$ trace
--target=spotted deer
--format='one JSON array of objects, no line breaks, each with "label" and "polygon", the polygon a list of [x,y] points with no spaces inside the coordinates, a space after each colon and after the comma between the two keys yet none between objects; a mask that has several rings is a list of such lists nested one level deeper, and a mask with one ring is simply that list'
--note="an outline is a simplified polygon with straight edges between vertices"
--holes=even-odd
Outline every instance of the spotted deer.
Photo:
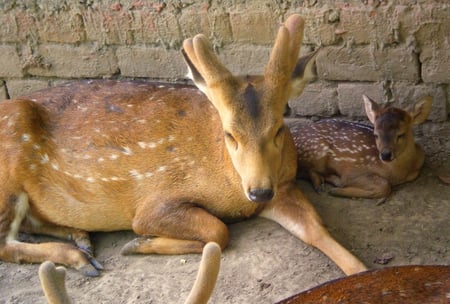
[{"label": "spotted deer", "polygon": [[382,107],[368,97],[363,96],[366,114],[373,127],[358,123],[331,119],[309,124],[297,123],[291,124],[290,128],[298,151],[298,177],[309,177],[315,189],[320,191],[324,182],[334,185],[329,191],[331,195],[351,197],[378,198],[384,199],[390,194],[392,186],[411,181],[417,178],[424,161],[424,153],[421,147],[414,141],[413,126],[424,122],[428,116],[431,108],[432,98],[426,97],[419,100],[408,110],[403,110],[392,106]]},{"label": "spotted deer", "polygon": [[[317,213],[296,185],[297,152],[288,128],[284,126],[283,113],[290,96],[301,94],[315,60],[297,59],[303,35],[304,21],[299,15],[292,15],[279,30],[263,76],[234,76],[218,59],[205,36],[200,34],[183,42],[183,52],[191,77],[198,88],[186,85],[166,85],[155,83],[102,80],[77,82],[36,92],[24,98],[1,102],[0,110],[0,260],[12,262],[39,263],[47,260],[75,268],[89,276],[98,276],[102,266],[93,258],[88,232],[99,231],[133,230],[137,236],[122,248],[122,254],[176,254],[201,253],[206,242],[215,241],[223,250],[229,242],[228,222],[259,216],[275,221],[299,238],[324,252],[348,275],[366,269],[360,261],[333,239],[324,227]],[[32,244],[18,241],[18,231],[55,236],[74,241],[74,244],[55,242]]]}]

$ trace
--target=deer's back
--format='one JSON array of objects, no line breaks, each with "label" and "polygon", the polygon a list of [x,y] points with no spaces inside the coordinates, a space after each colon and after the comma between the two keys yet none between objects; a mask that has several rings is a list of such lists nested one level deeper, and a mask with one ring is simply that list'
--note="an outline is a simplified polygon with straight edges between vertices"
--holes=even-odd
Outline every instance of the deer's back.
[{"label": "deer's back", "polygon": [[[14,177],[29,195],[33,208],[34,216],[58,224],[89,230],[106,230],[129,229],[136,209],[143,205],[182,200],[207,205],[211,212],[219,217],[232,218],[244,217],[254,212],[257,205],[246,201],[235,175],[224,158],[223,136],[218,115],[207,99],[196,88],[189,86],[151,83],[104,81],[83,81],[30,94],[26,99],[6,102],[0,105],[0,117],[7,117],[0,122],[8,140],[8,155],[15,154],[15,159],[4,159],[2,166],[16,166]],[[240,204],[238,209],[229,204]],[[32,123],[25,122],[33,116]],[[86,218],[80,218],[79,214],[84,214]]]},{"label": "deer's back", "polygon": [[313,170],[324,175],[333,174],[339,175],[352,173],[357,174],[364,170],[376,170],[380,164],[373,134],[373,128],[364,124],[353,122],[332,119],[328,119],[313,123],[302,123],[291,125],[291,130],[298,151],[299,171],[304,171]]}]

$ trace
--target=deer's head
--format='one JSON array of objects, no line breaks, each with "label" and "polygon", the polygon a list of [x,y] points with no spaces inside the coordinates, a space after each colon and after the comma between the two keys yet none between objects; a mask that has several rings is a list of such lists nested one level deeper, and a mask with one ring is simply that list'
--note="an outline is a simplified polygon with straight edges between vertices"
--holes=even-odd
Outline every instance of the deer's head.
[{"label": "deer's head", "polygon": [[379,152],[379,158],[383,161],[387,162],[392,161],[402,154],[411,143],[414,143],[413,126],[424,122],[428,116],[431,109],[432,97],[428,96],[419,100],[407,110],[403,110],[395,107],[383,107],[378,104],[367,96],[363,95],[365,107],[366,115],[374,126],[374,133],[376,145]]},{"label": "deer's head", "polygon": [[283,114],[289,98],[300,94],[303,88],[313,75],[314,55],[298,59],[298,55],[303,36],[304,21],[299,15],[292,15],[279,30],[276,40],[263,76],[254,76],[238,77],[233,75],[219,60],[214,53],[206,37],[200,34],[191,39],[184,40],[183,53],[189,69],[190,76],[199,89],[207,96],[217,110],[221,119],[225,144],[232,161],[234,168],[240,176],[243,189],[248,199],[255,202],[265,202],[271,200],[276,192],[279,179],[282,170],[281,166],[285,142],[285,136],[290,136],[283,122]]}]

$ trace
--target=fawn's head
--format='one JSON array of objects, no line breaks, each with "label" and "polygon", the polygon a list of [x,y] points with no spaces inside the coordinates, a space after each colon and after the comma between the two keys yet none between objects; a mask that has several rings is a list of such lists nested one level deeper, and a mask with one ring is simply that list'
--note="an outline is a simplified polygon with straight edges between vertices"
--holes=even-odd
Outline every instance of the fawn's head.
[{"label": "fawn's head", "polygon": [[304,21],[299,15],[293,15],[280,27],[276,40],[263,76],[236,77],[218,60],[205,36],[199,34],[192,39],[185,40],[183,46],[183,53],[189,68],[190,76],[199,89],[207,96],[217,110],[221,120],[224,133],[224,140],[235,170],[239,174],[244,191],[248,199],[255,202],[263,202],[271,200],[275,193],[281,171],[281,165],[287,131],[283,122],[283,114],[289,98],[300,94],[304,86],[313,75],[314,55],[298,59],[298,55],[303,36]]},{"label": "fawn's head", "polygon": [[408,144],[414,143],[413,131],[412,130],[413,126],[424,122],[428,116],[431,109],[432,97],[427,96],[417,101],[413,106],[406,110],[393,107],[388,107],[384,108],[372,100],[363,94],[363,98],[365,105],[366,115],[374,126],[374,132],[376,144],[379,154],[380,160],[389,162],[395,159],[404,152]]}]

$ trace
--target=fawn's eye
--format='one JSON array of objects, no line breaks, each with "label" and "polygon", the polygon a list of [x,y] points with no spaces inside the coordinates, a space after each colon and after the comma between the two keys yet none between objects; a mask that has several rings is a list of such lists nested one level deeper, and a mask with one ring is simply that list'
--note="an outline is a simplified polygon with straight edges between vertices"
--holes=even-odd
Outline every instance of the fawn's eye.
[{"label": "fawn's eye", "polygon": [[400,140],[404,138],[405,136],[405,134],[403,133],[398,135],[397,136],[397,140]]},{"label": "fawn's eye", "polygon": [[284,127],[285,126],[281,127],[277,130],[277,132],[275,136],[276,138],[280,136],[283,132],[284,131]]}]

